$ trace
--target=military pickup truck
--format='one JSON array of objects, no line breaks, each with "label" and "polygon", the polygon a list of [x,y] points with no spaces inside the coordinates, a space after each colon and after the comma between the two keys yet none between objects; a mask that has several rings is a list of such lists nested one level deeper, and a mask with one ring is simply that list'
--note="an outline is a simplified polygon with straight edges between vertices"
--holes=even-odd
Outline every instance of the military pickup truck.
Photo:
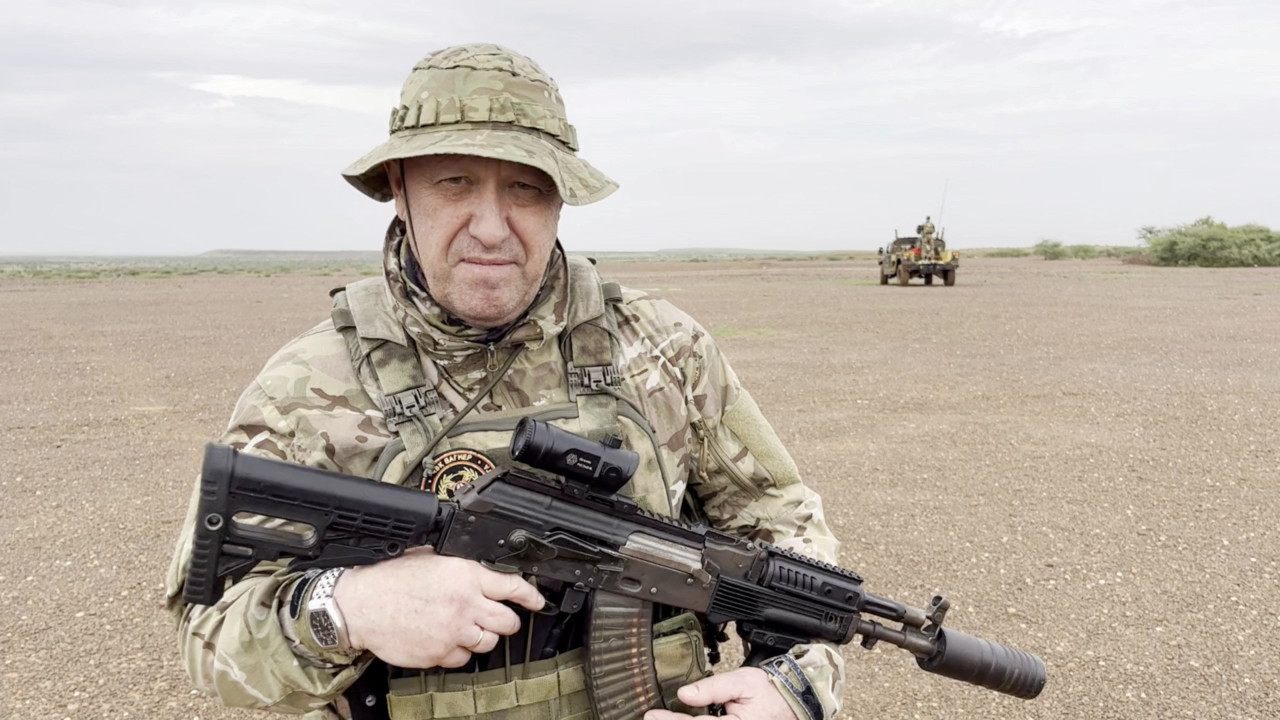
[{"label": "military pickup truck", "polygon": [[895,230],[895,240],[886,248],[879,248],[879,273],[881,285],[887,285],[891,277],[896,277],[899,285],[908,285],[912,277],[923,277],[925,285],[932,285],[934,276],[940,276],[946,286],[954,286],[960,253],[948,250],[941,235],[929,241],[917,236],[899,237]]}]

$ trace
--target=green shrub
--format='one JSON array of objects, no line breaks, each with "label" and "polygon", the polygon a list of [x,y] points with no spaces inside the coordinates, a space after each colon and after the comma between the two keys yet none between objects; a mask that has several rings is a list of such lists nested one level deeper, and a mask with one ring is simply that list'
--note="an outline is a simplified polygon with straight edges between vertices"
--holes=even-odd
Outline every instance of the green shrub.
[{"label": "green shrub", "polygon": [[1139,238],[1147,245],[1149,257],[1156,265],[1218,267],[1241,267],[1280,266],[1280,234],[1260,225],[1249,224],[1232,227],[1207,216],[1191,223],[1168,228],[1144,227],[1139,232]]},{"label": "green shrub", "polygon": [[1046,260],[1059,260],[1067,257],[1067,252],[1060,241],[1046,239],[1039,242],[1032,248],[1032,253],[1041,256]]},{"label": "green shrub", "polygon": [[998,248],[981,253],[983,257],[1000,258],[1016,258],[1027,257],[1031,255],[1033,251],[1023,248]]},{"label": "green shrub", "polygon": [[1100,254],[1099,247],[1092,245],[1085,245],[1074,245],[1068,246],[1064,249],[1067,255],[1073,259],[1088,260],[1097,258]]}]

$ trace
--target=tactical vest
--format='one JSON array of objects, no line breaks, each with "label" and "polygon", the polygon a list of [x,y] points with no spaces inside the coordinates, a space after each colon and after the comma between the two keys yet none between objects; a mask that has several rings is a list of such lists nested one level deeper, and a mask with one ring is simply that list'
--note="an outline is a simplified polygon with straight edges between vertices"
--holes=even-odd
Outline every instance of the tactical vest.
[{"label": "tactical vest", "polygon": [[[638,470],[622,492],[650,511],[669,516],[679,515],[681,505],[670,498],[668,478],[651,424],[623,394],[615,308],[623,299],[617,283],[601,281],[588,259],[567,256],[569,305],[566,324],[558,338],[558,355],[564,366],[563,401],[481,414],[472,410],[502,378],[521,355],[519,348],[501,365],[490,364],[488,378],[461,413],[445,407],[438,390],[442,370],[421,355],[392,310],[393,300],[382,278],[366,278],[333,291],[332,321],[346,343],[362,387],[382,409],[389,429],[397,436],[383,450],[373,477],[381,482],[410,484],[422,473],[418,486],[448,498],[457,482],[467,480],[486,469],[476,461],[507,462],[511,435],[521,417],[531,416],[596,440],[615,434],[640,455]],[[554,657],[482,672],[412,673],[392,678],[385,691],[348,699],[356,718],[369,716],[361,706],[382,708],[394,720],[475,717],[493,720],[572,720],[591,718],[582,652],[577,649]],[[654,626],[655,669],[668,707],[679,707],[674,694],[677,687],[709,674],[700,623],[683,614]],[[463,470],[451,474],[451,462]]]}]

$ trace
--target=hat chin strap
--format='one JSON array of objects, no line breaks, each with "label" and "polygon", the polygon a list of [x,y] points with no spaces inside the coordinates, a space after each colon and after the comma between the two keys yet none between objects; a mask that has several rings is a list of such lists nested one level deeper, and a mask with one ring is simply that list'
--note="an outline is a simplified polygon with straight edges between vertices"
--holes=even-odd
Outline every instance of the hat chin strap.
[{"label": "hat chin strap", "polygon": [[[418,268],[423,291],[424,289],[430,297],[430,289],[427,282],[422,260],[417,256],[416,235],[413,225],[412,212],[410,204],[410,197],[405,169],[404,159],[400,157],[397,161],[401,178],[401,192],[403,199],[405,211],[406,241],[409,245],[410,252]],[[440,303],[433,297],[433,301]],[[451,311],[445,310],[452,315]]]},{"label": "hat chin strap", "polygon": [[[410,206],[409,194],[407,186],[407,179],[405,171],[404,158],[397,159],[401,183],[401,192],[403,199],[405,209],[406,223],[408,236],[407,239],[410,244],[411,251],[416,255],[416,235],[413,227],[412,212]],[[421,264],[420,258],[418,263]]]},{"label": "hat chin strap", "polygon": [[[401,190],[405,211],[406,241],[409,245],[410,252],[419,270],[422,289],[426,291],[427,295],[431,296],[430,289],[427,283],[422,261],[416,254],[416,235],[413,227],[412,212],[410,204],[410,196],[405,169],[404,158],[397,159],[401,180]],[[452,312],[440,305],[443,309],[452,316]],[[439,301],[432,297],[433,301],[439,305]],[[414,281],[410,277],[410,282]]]}]

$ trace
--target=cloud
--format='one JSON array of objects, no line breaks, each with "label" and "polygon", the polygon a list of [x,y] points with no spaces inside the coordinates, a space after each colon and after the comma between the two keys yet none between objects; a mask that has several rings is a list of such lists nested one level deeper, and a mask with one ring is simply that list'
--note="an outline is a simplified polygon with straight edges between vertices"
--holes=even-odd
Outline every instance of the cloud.
[{"label": "cloud", "polygon": [[[560,82],[587,158],[624,183],[607,203],[566,213],[565,228],[593,248],[781,244],[793,247],[874,247],[893,226],[907,227],[933,207],[949,180],[952,235],[988,244],[1028,244],[1047,232],[1070,241],[1127,242],[1138,225],[1176,223],[1203,214],[1278,224],[1265,158],[1280,155],[1271,120],[1280,110],[1280,58],[1269,30],[1280,21],[1280,6],[1261,0],[1204,6],[1170,0],[1080,1],[1069,4],[1015,3],[1002,0],[855,2],[820,0],[629,4],[488,2],[484,7],[397,1],[362,7],[338,0],[211,0],[197,4],[68,1],[56,7],[29,2],[10,9],[0,30],[0,162],[25,169],[1,180],[0,244],[38,231],[49,217],[70,215],[95,229],[92,243],[67,232],[51,243],[196,251],[230,244],[284,247],[368,247],[387,211],[351,193],[335,172],[385,137],[387,112],[409,67],[431,49],[474,39],[505,43],[534,57]],[[92,191],[92,199],[77,203],[48,193],[49,186]]]},{"label": "cloud", "polygon": [[185,77],[168,74],[166,78],[177,80],[192,89],[229,98],[268,98],[299,105],[322,107],[358,113],[372,113],[383,117],[398,101],[399,89],[393,86],[375,87],[352,85],[325,85],[304,80],[280,78],[256,78],[237,75],[216,75],[200,77]]}]

